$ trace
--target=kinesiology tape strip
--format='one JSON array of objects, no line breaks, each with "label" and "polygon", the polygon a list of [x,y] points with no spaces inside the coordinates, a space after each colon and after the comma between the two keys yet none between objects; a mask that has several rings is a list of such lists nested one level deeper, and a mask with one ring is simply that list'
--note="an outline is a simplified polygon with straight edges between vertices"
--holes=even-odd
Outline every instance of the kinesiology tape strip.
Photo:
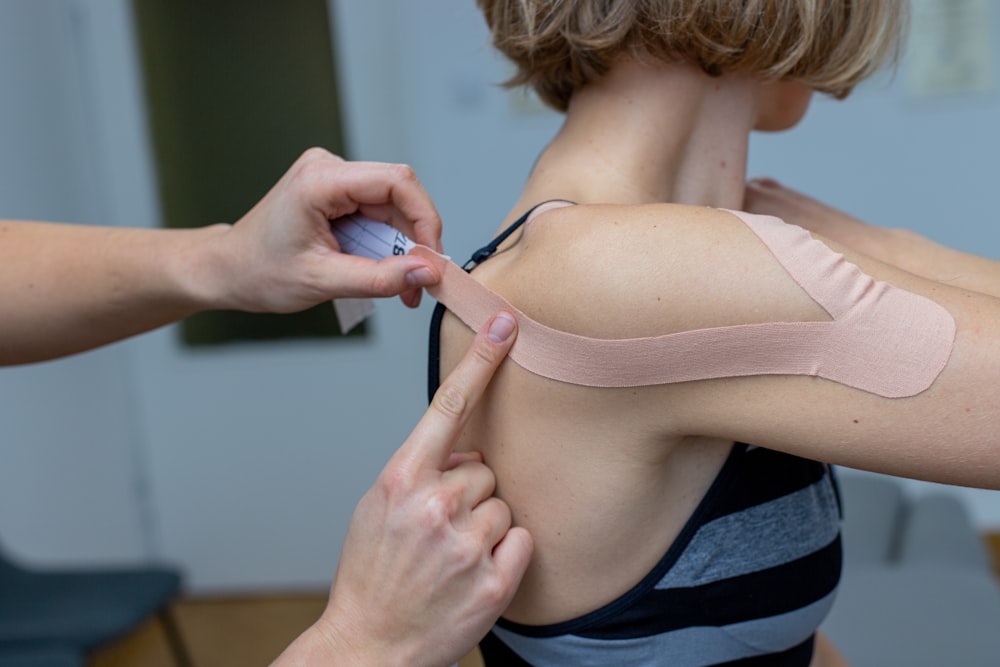
[{"label": "kinesiology tape strip", "polygon": [[719,378],[764,375],[799,375],[820,377],[881,396],[893,398],[913,396],[928,388],[944,368],[951,354],[956,328],[954,319],[946,309],[931,300],[872,278],[801,228],[772,217],[730,211],[756,234],[796,283],[829,314],[831,321],[751,324],[693,330],[652,337],[607,340],[584,337],[553,329],[533,320],[477,281],[448,259],[420,245],[410,251],[435,263],[442,276],[441,282],[427,291],[476,332],[498,311],[505,310],[516,316],[520,330],[509,357],[528,371],[558,381],[594,387],[634,387]]}]

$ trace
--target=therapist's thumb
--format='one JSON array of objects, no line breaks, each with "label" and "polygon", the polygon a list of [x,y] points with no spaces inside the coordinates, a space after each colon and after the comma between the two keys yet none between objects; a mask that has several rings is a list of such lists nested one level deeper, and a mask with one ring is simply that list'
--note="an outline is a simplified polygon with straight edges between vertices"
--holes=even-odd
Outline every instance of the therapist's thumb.
[{"label": "therapist's thumb", "polygon": [[440,274],[434,266],[420,257],[408,255],[390,256],[377,261],[366,257],[338,253],[331,254],[324,279],[325,287],[331,298],[374,298],[395,296],[411,290],[430,286],[440,282]]}]

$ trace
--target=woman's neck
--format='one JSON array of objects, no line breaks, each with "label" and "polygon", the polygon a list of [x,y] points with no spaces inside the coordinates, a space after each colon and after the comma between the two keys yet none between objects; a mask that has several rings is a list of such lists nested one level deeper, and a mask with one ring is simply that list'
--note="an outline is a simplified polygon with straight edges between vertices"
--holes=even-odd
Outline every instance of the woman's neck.
[{"label": "woman's neck", "polygon": [[752,78],[743,76],[710,77],[693,67],[675,64],[650,66],[624,60],[598,82],[578,91],[572,99],[564,125],[540,157],[528,181],[519,207],[557,196],[582,203],[615,203],[628,204],[668,202],[731,208],[742,208],[749,135],[756,121],[759,86]]}]

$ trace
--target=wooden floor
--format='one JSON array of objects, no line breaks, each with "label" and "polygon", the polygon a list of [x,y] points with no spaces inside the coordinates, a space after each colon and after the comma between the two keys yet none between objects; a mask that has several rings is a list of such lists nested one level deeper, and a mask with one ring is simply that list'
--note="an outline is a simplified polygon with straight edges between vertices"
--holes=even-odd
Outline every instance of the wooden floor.
[{"label": "wooden floor", "polygon": [[[284,648],[319,616],[326,604],[326,592],[310,595],[182,599],[173,605],[171,612],[180,640],[194,667],[229,665],[252,666],[270,664]],[[176,661],[163,623],[155,619],[119,642],[92,655],[88,661],[88,667],[177,667]],[[1000,576],[1000,533],[990,533],[984,536]],[[482,662],[477,652],[460,661],[460,667],[482,667]]]},{"label": "wooden floor", "polygon": [[[326,603],[326,592],[313,595],[182,599],[173,605],[170,612],[183,646],[194,667],[211,667],[237,665],[249,667],[269,665],[281,652],[290,643],[320,615]],[[172,650],[164,623],[159,619],[154,619],[126,638],[91,655],[87,667],[177,667],[178,663]],[[460,662],[460,667],[482,667],[481,658],[476,654],[468,656]]]}]

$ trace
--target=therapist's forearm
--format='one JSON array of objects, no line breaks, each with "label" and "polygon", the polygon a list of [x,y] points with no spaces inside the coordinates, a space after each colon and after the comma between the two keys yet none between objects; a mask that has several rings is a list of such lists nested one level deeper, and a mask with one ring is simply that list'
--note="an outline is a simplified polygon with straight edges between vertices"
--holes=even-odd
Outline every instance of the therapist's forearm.
[{"label": "therapist's forearm", "polygon": [[34,222],[0,221],[0,365],[27,363],[75,353],[156,328],[206,308],[217,307],[209,288],[218,281],[212,279],[215,249],[214,239],[229,232],[229,224],[186,230],[137,229]]},{"label": "therapist's forearm", "polygon": [[845,213],[831,210],[828,215],[816,215],[809,218],[800,217],[786,220],[805,227],[823,236],[883,262],[937,282],[993,296],[1000,297],[1000,262],[947,247],[906,228],[888,228],[871,225]]},{"label": "therapist's forearm", "polygon": [[[749,212],[776,216],[868,256],[934,281],[1000,298],[1000,262],[943,246],[904,227],[890,228],[872,225],[800,192],[784,186],[771,179],[754,179],[747,183],[745,207]],[[885,221],[900,224],[899,220]]]},{"label": "therapist's forearm", "polygon": [[943,283],[1000,298],[1000,262],[995,260],[963,252],[941,245],[908,230],[894,229],[886,231],[887,240],[884,246],[886,255],[884,260],[916,274]]},{"label": "therapist's forearm", "polygon": [[422,289],[441,279],[428,261],[409,255],[387,257],[379,261],[342,254],[330,228],[330,220],[359,211],[382,219],[423,244],[439,248],[441,224],[434,205],[410,168],[404,165],[348,162],[320,148],[305,151],[256,205],[235,223],[180,230],[108,227],[0,221],[0,365],[27,363],[79,352],[149,330],[203,310],[238,310],[252,312],[293,313],[334,298],[401,296],[406,305],[417,306]]}]

